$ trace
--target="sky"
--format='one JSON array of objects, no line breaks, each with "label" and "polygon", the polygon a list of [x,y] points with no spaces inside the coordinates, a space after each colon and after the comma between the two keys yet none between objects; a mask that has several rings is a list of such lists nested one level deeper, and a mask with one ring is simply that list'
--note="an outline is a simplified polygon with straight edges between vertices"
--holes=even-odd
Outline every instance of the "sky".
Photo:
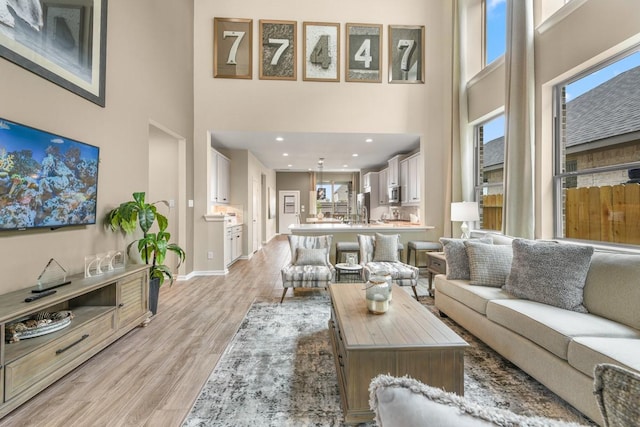
[{"label": "sky", "polygon": [[[486,60],[488,64],[503,55],[506,49],[506,0],[487,0],[487,45]],[[574,99],[595,87],[607,81],[621,73],[635,67],[640,66],[640,51],[629,56],[567,85],[566,96],[567,101]],[[504,135],[504,114],[483,124],[483,139],[485,143]]]}]

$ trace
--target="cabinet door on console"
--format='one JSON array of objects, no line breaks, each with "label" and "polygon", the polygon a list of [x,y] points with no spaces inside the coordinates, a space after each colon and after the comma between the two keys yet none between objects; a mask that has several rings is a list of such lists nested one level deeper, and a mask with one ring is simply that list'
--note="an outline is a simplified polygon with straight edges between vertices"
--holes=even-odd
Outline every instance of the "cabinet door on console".
[{"label": "cabinet door on console", "polygon": [[148,312],[148,284],[146,271],[135,275],[129,276],[118,283],[118,328],[124,327],[133,322],[139,322],[141,316]]}]

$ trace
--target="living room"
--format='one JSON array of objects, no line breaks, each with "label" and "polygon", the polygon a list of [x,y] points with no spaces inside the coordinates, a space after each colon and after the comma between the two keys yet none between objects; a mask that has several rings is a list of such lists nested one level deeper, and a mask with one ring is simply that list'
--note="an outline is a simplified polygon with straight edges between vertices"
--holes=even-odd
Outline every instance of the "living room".
[{"label": "living room", "polygon": [[[482,42],[482,1],[404,1],[400,4],[381,0],[346,2],[331,1],[309,6],[288,0],[274,4],[255,0],[223,3],[198,0],[191,2],[152,1],[120,2],[109,2],[106,38],[105,107],[91,102],[6,59],[0,59],[0,117],[100,147],[98,219],[137,191],[148,191],[150,199],[176,199],[176,208],[169,211],[173,235],[188,254],[179,274],[181,281],[163,291],[167,295],[189,294],[188,284],[208,279],[197,273],[217,270],[209,258],[208,224],[203,217],[209,213],[207,162],[211,131],[419,134],[424,174],[421,211],[423,220],[434,227],[428,239],[457,235],[457,224],[450,223],[450,202],[474,199],[471,149],[460,141],[460,128],[471,138],[474,127],[505,112],[505,60],[484,66]],[[425,84],[360,83],[302,81],[300,54],[297,81],[258,80],[257,53],[252,80],[213,78],[213,19],[217,17],[253,19],[255,51],[259,19],[297,20],[300,40],[303,21],[383,24],[385,41],[388,25],[425,25]],[[530,238],[560,238],[554,231],[553,160],[553,87],[640,44],[640,9],[634,1],[574,0],[538,0],[533,2],[535,30],[534,135],[530,177],[533,190],[529,234],[511,233]],[[72,273],[83,272],[85,256],[124,247],[128,240],[97,225],[51,230],[46,229],[3,233],[0,256],[7,279],[0,284],[1,294],[31,287],[52,257]],[[233,159],[232,195],[243,208],[246,221],[254,211],[250,196],[253,182],[263,180],[276,191],[276,171],[265,166],[249,152],[238,151]],[[221,317],[230,316],[225,332],[227,343],[251,303],[230,297],[234,270],[226,278],[216,277],[207,287],[223,286],[223,298],[215,307]],[[259,241],[265,244],[276,237],[277,224],[264,209]],[[246,229],[244,257],[251,263],[259,254],[248,250],[256,230]],[[467,58],[458,68],[453,66],[458,35]],[[281,290],[276,283],[251,295],[279,295]],[[467,124],[459,126],[460,107],[466,107]],[[219,356],[224,350],[217,342],[208,351]],[[465,24],[458,27],[455,18],[461,10]],[[459,102],[459,90],[464,87],[467,101]],[[119,412],[115,405],[97,410]],[[464,71],[464,85],[455,70]],[[277,282],[278,274],[269,277]]]}]

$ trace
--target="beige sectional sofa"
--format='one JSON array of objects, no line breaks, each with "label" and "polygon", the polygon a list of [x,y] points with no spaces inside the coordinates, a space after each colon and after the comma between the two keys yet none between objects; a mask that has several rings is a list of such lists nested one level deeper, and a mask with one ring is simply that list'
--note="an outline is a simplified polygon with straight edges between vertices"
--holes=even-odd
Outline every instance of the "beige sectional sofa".
[{"label": "beige sectional sofa", "polygon": [[[594,252],[588,267],[583,293],[583,303],[588,312],[582,313],[516,297],[499,287],[472,285],[469,280],[449,280],[444,274],[435,277],[435,304],[438,309],[597,423],[603,423],[593,391],[594,369],[598,363],[609,363],[640,372],[640,255]],[[495,244],[511,244],[511,239],[501,236],[493,236]]]}]

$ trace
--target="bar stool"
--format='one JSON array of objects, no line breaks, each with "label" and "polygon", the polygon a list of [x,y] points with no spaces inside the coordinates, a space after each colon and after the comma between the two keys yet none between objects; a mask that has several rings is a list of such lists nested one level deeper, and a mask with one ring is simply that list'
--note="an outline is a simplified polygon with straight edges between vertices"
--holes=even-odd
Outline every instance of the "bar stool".
[{"label": "bar stool", "polygon": [[411,255],[413,251],[414,261],[412,265],[419,268],[427,268],[429,265],[418,265],[418,257],[419,253],[428,252],[438,252],[442,250],[442,246],[439,242],[423,241],[408,241],[407,258],[407,264],[411,264]]},{"label": "bar stool", "polygon": [[357,263],[359,263],[359,246],[357,242],[336,242],[335,263],[342,263],[342,253],[352,253],[356,254]]}]

